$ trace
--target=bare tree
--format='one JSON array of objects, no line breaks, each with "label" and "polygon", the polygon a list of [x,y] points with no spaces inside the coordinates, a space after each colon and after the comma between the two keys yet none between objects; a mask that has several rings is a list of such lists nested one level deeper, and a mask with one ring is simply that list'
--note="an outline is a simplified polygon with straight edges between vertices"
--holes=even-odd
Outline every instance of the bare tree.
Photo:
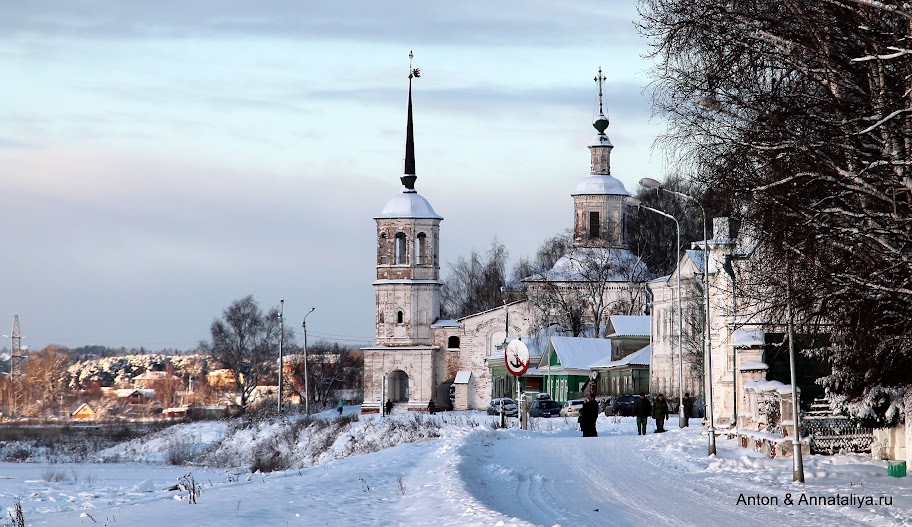
[{"label": "bare tree", "polygon": [[444,280],[442,291],[442,317],[461,317],[494,308],[502,304],[502,294],[501,289],[505,284],[505,271],[508,254],[504,245],[495,239],[483,255],[473,250],[468,259],[460,257],[451,267],[450,273]]},{"label": "bare tree", "polygon": [[274,374],[278,355],[279,323],[278,310],[274,308],[264,314],[251,295],[231,303],[223,312],[221,318],[213,321],[210,330],[212,339],[211,343],[201,343],[199,348],[211,356],[213,360],[225,368],[231,370],[235,386],[240,398],[240,406],[246,410],[254,391],[264,377]]},{"label": "bare tree", "polygon": [[[363,356],[360,351],[335,343],[319,341],[308,346],[307,360],[308,386],[310,393],[310,400],[324,407],[328,404],[332,404],[339,390],[353,390],[357,392],[362,389],[363,369]],[[304,398],[304,354],[293,347],[286,365],[291,374],[286,389]]]},{"label": "bare tree", "polygon": [[642,261],[625,249],[602,247],[583,248],[579,247],[571,250],[557,261],[551,269],[540,272],[524,279],[528,298],[541,318],[542,326],[557,323],[574,336],[583,335],[586,324],[592,324],[592,336],[602,337],[610,314],[641,314],[645,299],[642,284],[651,277]]},{"label": "bare tree", "polygon": [[35,402],[31,406],[30,413],[37,415],[52,409],[60,407],[67,392],[66,388],[65,371],[72,361],[72,357],[66,347],[58,345],[49,345],[43,349],[29,354],[23,381],[23,388],[26,393],[26,400]]},{"label": "bare tree", "polygon": [[[681,228],[681,247],[676,247],[677,231],[673,221],[635,206],[628,209],[626,227],[626,239],[631,251],[640,257],[649,269],[657,276],[670,275],[676,267],[682,247],[689,247],[691,242],[703,239],[702,215],[700,209],[688,201],[669,193],[647,188],[640,188],[636,196],[645,205],[670,214],[678,220]],[[706,201],[703,194],[692,181],[685,179],[679,174],[672,174],[663,181],[663,188],[693,196],[702,202]],[[718,204],[707,205],[707,216],[711,219],[714,212],[723,212]]]}]

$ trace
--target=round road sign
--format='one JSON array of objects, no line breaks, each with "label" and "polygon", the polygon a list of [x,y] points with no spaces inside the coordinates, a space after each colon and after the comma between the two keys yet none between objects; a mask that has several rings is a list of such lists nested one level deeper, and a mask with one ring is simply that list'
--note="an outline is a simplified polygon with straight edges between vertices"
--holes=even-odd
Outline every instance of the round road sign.
[{"label": "round road sign", "polygon": [[505,362],[507,370],[515,376],[521,376],[528,370],[530,359],[528,348],[521,340],[512,340],[507,346],[505,353]]}]

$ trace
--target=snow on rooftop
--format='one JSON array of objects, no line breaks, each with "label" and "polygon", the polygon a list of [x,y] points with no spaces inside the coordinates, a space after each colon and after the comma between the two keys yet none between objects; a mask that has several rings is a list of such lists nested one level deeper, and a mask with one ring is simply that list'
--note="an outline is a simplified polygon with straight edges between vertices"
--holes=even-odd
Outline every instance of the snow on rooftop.
[{"label": "snow on rooftop", "polygon": [[387,202],[380,214],[375,218],[416,218],[443,219],[443,217],[436,213],[429,202],[417,192],[402,192]]},{"label": "snow on rooftop", "polygon": [[605,360],[599,361],[590,365],[590,368],[613,368],[634,365],[642,365],[649,366],[651,353],[651,345],[647,345],[639,350],[621,359],[615,361]]},{"label": "snow on rooftop", "polygon": [[747,347],[761,347],[766,344],[764,331],[760,328],[739,328],[734,331],[733,337],[733,345],[736,347],[746,348]]},{"label": "snow on rooftop", "polygon": [[605,175],[590,175],[579,182],[571,195],[620,195],[629,196],[630,194],[626,189],[621,181],[611,176]]},{"label": "snow on rooftop", "polygon": [[431,325],[432,328],[457,328],[462,326],[457,320],[446,319],[438,320]]},{"label": "snow on rooftop", "polygon": [[650,317],[647,315],[612,315],[610,319],[611,324],[615,331],[611,336],[639,336],[650,337]]},{"label": "snow on rooftop", "polygon": [[456,384],[468,384],[472,374],[472,372],[467,370],[458,371],[456,375],[455,379],[453,383]]},{"label": "snow on rooftop", "polygon": [[611,358],[611,340],[598,338],[552,336],[550,340],[561,365],[565,369],[588,369],[589,365],[606,358]]},{"label": "snow on rooftop", "polygon": [[744,363],[740,364],[739,369],[741,371],[748,371],[767,370],[769,366],[765,363],[760,361],[745,361]]}]

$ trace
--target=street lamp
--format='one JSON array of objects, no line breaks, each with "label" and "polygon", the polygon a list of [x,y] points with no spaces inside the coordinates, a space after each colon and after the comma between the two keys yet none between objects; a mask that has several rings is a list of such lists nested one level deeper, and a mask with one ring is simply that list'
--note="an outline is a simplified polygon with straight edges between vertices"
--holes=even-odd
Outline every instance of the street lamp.
[{"label": "street lamp", "polygon": [[308,371],[307,348],[307,342],[306,319],[315,309],[313,306],[310,311],[305,315],[302,321],[303,335],[303,344],[304,366],[304,381],[305,403],[305,413],[309,415],[309,390]]},{"label": "street lamp", "polygon": [[[682,300],[681,295],[680,272],[677,275],[676,293],[678,301],[678,337],[679,369],[679,403],[678,407],[679,421],[679,427],[683,428],[686,424],[684,415],[683,400],[683,351]],[[676,254],[680,262],[680,225],[677,219],[671,215],[653,208],[643,205],[641,200],[631,196],[624,199],[626,204],[644,209],[655,213],[675,221],[677,236]]]},{"label": "street lamp", "polygon": [[716,449],[713,406],[713,384],[711,360],[712,356],[711,341],[711,327],[709,284],[708,276],[709,256],[709,240],[707,234],[707,221],[705,208],[700,204],[698,200],[686,194],[664,188],[660,182],[651,178],[642,178],[639,183],[645,187],[659,191],[663,191],[681,197],[694,203],[701,208],[703,223],[704,256],[703,260],[705,315],[705,336],[706,364],[708,381],[707,392],[707,402],[709,414],[709,440],[708,455],[716,455]]}]

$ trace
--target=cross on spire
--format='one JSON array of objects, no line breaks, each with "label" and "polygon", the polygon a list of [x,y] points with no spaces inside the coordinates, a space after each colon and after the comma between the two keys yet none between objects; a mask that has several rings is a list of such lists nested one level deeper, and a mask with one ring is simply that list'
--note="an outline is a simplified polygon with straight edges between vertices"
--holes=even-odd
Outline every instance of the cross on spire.
[{"label": "cross on spire", "polygon": [[599,114],[603,114],[603,83],[607,78],[603,75],[601,67],[599,67],[597,76],[593,80],[598,83],[599,90],[598,94],[599,100]]},{"label": "cross on spire", "polygon": [[408,95],[407,118],[406,140],[405,151],[404,174],[400,179],[405,187],[407,192],[415,192],[414,186],[417,179],[415,167],[414,141],[411,88],[412,90],[412,78],[420,78],[420,69],[412,67],[413,52],[410,50],[409,57],[410,61],[409,66],[409,82]]}]

